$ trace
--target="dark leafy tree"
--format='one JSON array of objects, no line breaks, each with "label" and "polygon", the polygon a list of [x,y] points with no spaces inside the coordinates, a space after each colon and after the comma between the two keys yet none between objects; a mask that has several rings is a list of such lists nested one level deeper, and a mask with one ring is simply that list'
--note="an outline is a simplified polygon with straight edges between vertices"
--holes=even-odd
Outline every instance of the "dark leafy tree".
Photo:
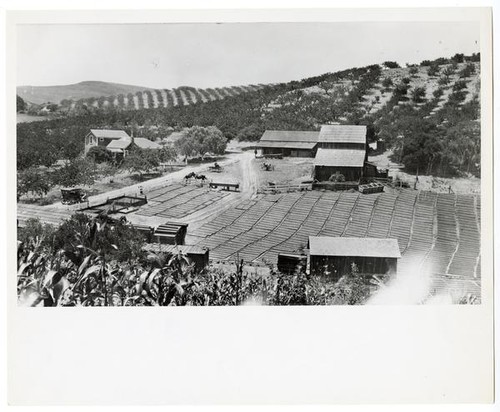
[{"label": "dark leafy tree", "polygon": [[17,194],[18,198],[24,195],[29,195],[30,193],[40,198],[46,195],[49,191],[52,185],[46,173],[44,173],[41,171],[33,168],[29,168],[18,172],[17,181]]},{"label": "dark leafy tree", "polygon": [[26,108],[26,104],[24,100],[18,95],[16,95],[16,111],[19,112],[24,111]]},{"label": "dark leafy tree", "polygon": [[384,66],[390,69],[392,69],[399,68],[400,66],[397,62],[393,61],[387,61],[383,63]]},{"label": "dark leafy tree", "polygon": [[89,149],[89,150],[86,155],[86,157],[91,159],[97,163],[109,162],[113,159],[111,154],[105,147],[101,146],[94,146]]}]

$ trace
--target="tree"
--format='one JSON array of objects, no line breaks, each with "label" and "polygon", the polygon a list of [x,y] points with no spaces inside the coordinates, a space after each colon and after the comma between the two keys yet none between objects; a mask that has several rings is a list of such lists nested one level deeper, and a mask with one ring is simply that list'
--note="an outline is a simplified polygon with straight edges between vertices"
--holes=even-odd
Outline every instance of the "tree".
[{"label": "tree", "polygon": [[384,66],[390,69],[400,68],[400,66],[397,62],[393,61],[387,61],[383,63]]},{"label": "tree", "polygon": [[113,159],[111,154],[105,147],[101,146],[94,146],[89,149],[89,150],[86,155],[86,157],[92,159],[94,162],[99,163],[109,162]]},{"label": "tree", "polygon": [[393,82],[391,78],[389,77],[388,77],[383,80],[382,84],[385,89],[389,89],[392,85],[393,87]]},{"label": "tree", "polygon": [[82,185],[92,185],[94,182],[97,175],[97,171],[96,164],[91,159],[87,158],[83,159],[79,158],[75,158],[59,169],[53,172],[53,179],[54,183],[63,186],[68,187]]},{"label": "tree", "polygon": [[31,193],[41,198],[47,194],[52,186],[46,174],[34,168],[30,168],[18,172],[17,181],[17,194],[18,198],[23,195]]},{"label": "tree", "polygon": [[16,111],[19,112],[24,111],[26,108],[26,104],[24,100],[18,95],[16,95]]},{"label": "tree", "polygon": [[265,130],[264,126],[258,123],[254,123],[248,126],[247,126],[240,130],[236,137],[238,141],[258,141],[262,136]]},{"label": "tree", "polygon": [[168,162],[170,162],[176,160],[177,156],[177,152],[175,148],[169,145],[164,145],[158,152],[159,162],[163,163]]},{"label": "tree", "polygon": [[437,75],[440,71],[440,67],[439,66],[435,64],[431,64],[429,67],[428,72],[427,70],[428,75],[432,77]]},{"label": "tree", "polygon": [[131,151],[125,158],[123,162],[121,167],[129,171],[134,174],[138,174],[142,177],[143,173],[148,173],[158,167],[160,162],[159,154],[155,150],[147,149],[138,149],[138,148]]},{"label": "tree", "polygon": [[472,63],[468,63],[459,73],[459,77],[462,78],[466,78],[472,76],[474,73],[475,75],[475,65]]},{"label": "tree", "polygon": [[418,87],[414,89],[413,90],[411,94],[412,98],[412,100],[416,103],[420,103],[424,101],[425,100],[426,92],[425,88],[423,87]]},{"label": "tree", "polygon": [[199,155],[203,156],[207,153],[219,154],[224,154],[227,144],[227,140],[219,129],[213,126],[206,127],[194,126],[185,131],[184,137],[183,137],[176,142],[176,146],[181,154],[187,156],[195,156]]}]

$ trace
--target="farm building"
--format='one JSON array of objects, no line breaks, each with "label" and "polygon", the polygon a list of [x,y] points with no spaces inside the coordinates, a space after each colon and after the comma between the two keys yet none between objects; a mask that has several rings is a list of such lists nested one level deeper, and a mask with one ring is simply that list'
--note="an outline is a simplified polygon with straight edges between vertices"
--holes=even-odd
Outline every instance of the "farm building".
[{"label": "farm building", "polygon": [[363,175],[365,159],[365,152],[361,150],[355,150],[343,149],[339,150],[333,149],[326,149],[318,148],[316,156],[314,160],[314,176],[317,181],[328,181],[331,176],[338,172],[344,176],[346,181],[358,181]]},{"label": "farm building", "polygon": [[187,257],[194,265],[195,269],[199,271],[203,270],[209,263],[209,250],[201,247],[189,245],[175,245],[153,244],[147,244],[142,248],[145,250],[156,253],[168,253],[175,254],[180,253]]},{"label": "farm building", "polygon": [[134,137],[129,136],[125,131],[119,130],[100,130],[92,129],[85,139],[85,155],[92,146],[101,146],[106,147],[106,149],[118,157],[125,157],[129,152],[135,148],[144,149],[151,149],[156,150],[162,147],[157,143],[144,138]]},{"label": "farm building", "polygon": [[339,173],[343,175],[346,181],[358,181],[365,175],[365,164],[368,158],[367,150],[366,131],[366,126],[346,125],[322,125],[318,139],[318,147],[314,163],[315,169],[314,174],[317,181],[327,181],[334,174]]},{"label": "farm building", "polygon": [[319,132],[313,131],[286,131],[266,130],[258,143],[257,142],[256,148],[260,150],[263,155],[282,154],[283,156],[300,157],[314,157],[316,150],[318,140]]},{"label": "farm building", "polygon": [[95,146],[99,146],[106,147],[113,141],[123,139],[131,139],[129,135],[125,131],[121,130],[113,130],[95,129],[91,129],[89,133],[85,137],[85,154],[89,151],[91,147]]},{"label": "farm building", "polygon": [[352,268],[352,263],[356,265],[360,274],[365,275],[372,275],[376,274],[381,275],[397,273],[397,263],[401,255],[397,239],[379,238],[326,237],[311,237],[309,239],[310,261],[310,274],[328,274],[338,279],[342,276],[351,272]]},{"label": "farm building", "polygon": [[354,125],[323,125],[319,133],[318,142],[318,147],[329,149],[342,149],[361,150],[367,153],[367,140],[366,136],[367,130],[366,126]]}]

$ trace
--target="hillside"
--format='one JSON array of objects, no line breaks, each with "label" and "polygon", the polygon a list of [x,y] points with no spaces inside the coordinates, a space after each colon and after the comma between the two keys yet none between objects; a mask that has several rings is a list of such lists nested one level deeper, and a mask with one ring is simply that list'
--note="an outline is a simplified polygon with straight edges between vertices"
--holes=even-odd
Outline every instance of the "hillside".
[{"label": "hillside", "polygon": [[[389,62],[345,70],[281,84],[240,86],[211,89],[200,89],[184,86],[169,90],[146,90],[133,93],[65,101],[50,112],[54,119],[46,122],[33,122],[30,127],[18,124],[18,147],[27,149],[19,151],[18,166],[22,168],[40,162],[34,160],[52,147],[50,157],[70,158],[84,149],[80,135],[88,128],[124,128],[140,136],[152,139],[164,137],[172,131],[194,126],[216,126],[227,139],[258,140],[265,130],[319,130],[321,125],[335,123],[368,125],[368,142],[379,142],[393,153],[393,160],[404,165],[407,173],[439,176],[480,175],[480,55],[465,56],[458,54],[450,58],[441,58],[402,68]],[[37,143],[30,136],[37,136]]]},{"label": "hillside", "polygon": [[41,104],[50,102],[60,104],[64,99],[75,101],[80,99],[97,98],[101,96],[134,93],[141,91],[151,90],[145,87],[130,85],[97,81],[86,81],[69,85],[47,86],[17,86],[17,94],[29,103],[37,104]]}]

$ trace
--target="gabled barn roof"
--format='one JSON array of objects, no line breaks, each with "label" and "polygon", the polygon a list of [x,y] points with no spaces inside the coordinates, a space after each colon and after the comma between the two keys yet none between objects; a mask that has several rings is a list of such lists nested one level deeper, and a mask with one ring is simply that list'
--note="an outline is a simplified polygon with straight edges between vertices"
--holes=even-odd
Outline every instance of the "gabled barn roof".
[{"label": "gabled barn roof", "polygon": [[260,140],[260,142],[269,142],[273,141],[284,142],[301,142],[316,143],[318,142],[319,132],[315,131],[284,131],[270,130],[266,130]]},{"label": "gabled barn roof", "polygon": [[301,142],[279,141],[261,141],[254,145],[258,148],[279,148],[300,149],[311,150],[316,146],[317,142]]},{"label": "gabled barn roof", "polygon": [[132,137],[127,136],[127,137],[116,140],[111,141],[106,147],[108,150],[113,151],[121,150],[126,149],[130,145],[132,141]]},{"label": "gabled barn roof", "polygon": [[316,154],[314,162],[314,166],[346,167],[363,167],[365,158],[365,150],[343,149],[329,149],[319,148]]},{"label": "gabled barn roof", "polygon": [[401,255],[397,239],[381,238],[361,238],[339,237],[317,237],[309,236],[309,247],[311,256],[339,256],[362,257],[399,258]]},{"label": "gabled barn roof", "polygon": [[366,144],[366,134],[367,130],[366,126],[362,125],[323,125],[321,128],[318,141],[321,143],[361,143]]},{"label": "gabled barn roof", "polygon": [[124,131],[122,130],[118,130],[96,129],[91,129],[90,131],[94,136],[99,138],[116,139],[129,138],[130,140],[130,136]]}]

